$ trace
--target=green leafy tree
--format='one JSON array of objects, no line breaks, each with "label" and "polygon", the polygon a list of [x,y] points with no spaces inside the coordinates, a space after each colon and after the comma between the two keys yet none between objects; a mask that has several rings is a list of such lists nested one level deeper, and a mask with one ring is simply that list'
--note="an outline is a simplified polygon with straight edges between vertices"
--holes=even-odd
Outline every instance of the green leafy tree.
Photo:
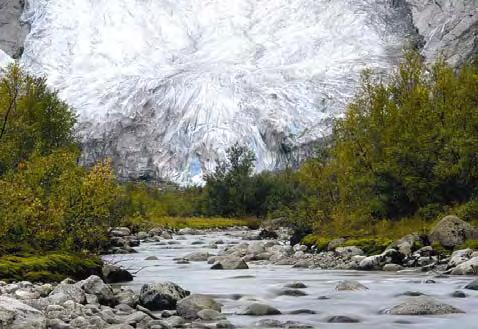
[{"label": "green leafy tree", "polygon": [[205,190],[207,201],[207,210],[209,214],[215,214],[223,216],[243,216],[249,214],[251,201],[254,194],[252,179],[255,157],[254,153],[246,147],[236,144],[227,150],[227,159],[224,161],[219,161],[214,172],[205,176],[206,186]]}]

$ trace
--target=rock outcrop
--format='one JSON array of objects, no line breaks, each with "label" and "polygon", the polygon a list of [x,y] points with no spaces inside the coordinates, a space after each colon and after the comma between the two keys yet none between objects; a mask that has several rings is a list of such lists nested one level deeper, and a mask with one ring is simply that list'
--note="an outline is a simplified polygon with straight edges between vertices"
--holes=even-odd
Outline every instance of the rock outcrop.
[{"label": "rock outcrop", "polygon": [[9,56],[16,59],[20,58],[23,52],[25,39],[29,31],[29,26],[23,21],[21,17],[23,13],[25,4],[25,0],[0,0],[0,67],[2,63],[2,57],[1,50]]}]

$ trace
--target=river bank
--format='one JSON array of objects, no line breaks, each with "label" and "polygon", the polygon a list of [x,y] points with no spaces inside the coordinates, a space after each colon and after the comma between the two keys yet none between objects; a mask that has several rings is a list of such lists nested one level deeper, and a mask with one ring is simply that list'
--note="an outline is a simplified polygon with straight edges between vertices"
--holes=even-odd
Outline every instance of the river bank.
[{"label": "river bank", "polygon": [[[128,251],[114,246],[116,253],[102,256],[106,265],[117,269],[118,265],[133,276],[109,276],[111,284],[107,284],[97,275],[80,281],[66,280],[60,283],[0,282],[0,320],[10,328],[21,329],[46,328],[165,329],[172,328],[351,328],[365,329],[374,326],[385,328],[401,328],[405,325],[413,325],[422,328],[474,327],[478,318],[478,282],[475,277],[447,275],[440,272],[440,263],[434,268],[419,266],[391,271],[357,271],[349,264],[361,265],[350,251],[342,255],[336,251],[315,252],[303,245],[290,246],[287,241],[290,231],[283,228],[276,229],[277,239],[272,239],[273,234],[241,227],[219,230],[199,230],[188,228],[173,231],[159,228],[133,234],[126,228],[116,228],[110,232],[113,241],[136,245]],[[385,254],[382,259],[393,258]],[[109,277],[105,271],[102,277]]]}]

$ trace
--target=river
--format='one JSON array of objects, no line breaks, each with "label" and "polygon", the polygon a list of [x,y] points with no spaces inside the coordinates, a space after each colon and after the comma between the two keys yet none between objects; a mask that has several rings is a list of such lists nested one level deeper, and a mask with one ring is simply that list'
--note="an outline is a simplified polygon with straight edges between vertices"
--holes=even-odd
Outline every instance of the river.
[{"label": "river", "polygon": [[[258,328],[253,325],[256,321],[267,318],[283,321],[295,321],[319,328],[353,328],[360,329],[379,328],[383,329],[400,328],[441,329],[470,328],[478,328],[478,291],[462,290],[467,294],[466,298],[450,297],[455,290],[460,290],[473,278],[452,276],[435,278],[425,273],[409,272],[394,273],[335,270],[305,269],[250,262],[248,264],[250,268],[245,270],[210,270],[211,265],[204,262],[192,262],[188,264],[177,264],[174,259],[194,251],[206,251],[214,255],[221,249],[211,249],[210,244],[220,239],[225,243],[218,248],[241,242],[245,232],[237,230],[210,232],[199,235],[174,236],[174,240],[165,240],[161,242],[147,242],[136,248],[138,252],[134,254],[105,256],[105,260],[118,263],[134,272],[140,270],[132,282],[123,285],[138,291],[143,284],[161,281],[171,281],[192,292],[211,295],[219,302],[223,304],[223,312],[237,328]],[[397,305],[408,297],[400,295],[407,291],[418,291],[465,311],[465,314],[459,314],[435,316],[398,316],[382,313],[384,309]],[[284,314],[275,316],[256,317],[234,314],[240,309],[254,300],[271,305],[279,309]],[[308,295],[298,297],[278,295],[279,291],[287,284],[299,281],[308,286],[303,291]],[[338,282],[347,279],[357,280],[370,289],[361,291],[336,291],[335,287]],[[327,318],[337,315],[346,315],[359,320],[359,323],[327,323]],[[302,309],[312,310],[317,314],[287,314],[293,311]],[[158,260],[144,260],[149,256],[156,256]],[[424,283],[429,279],[433,279],[437,283]]]}]

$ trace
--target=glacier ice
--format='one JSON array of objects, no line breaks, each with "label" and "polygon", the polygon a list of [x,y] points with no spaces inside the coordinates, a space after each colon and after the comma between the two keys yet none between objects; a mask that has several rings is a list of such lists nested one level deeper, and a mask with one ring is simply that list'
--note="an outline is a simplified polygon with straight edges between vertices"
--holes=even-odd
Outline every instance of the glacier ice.
[{"label": "glacier ice", "polygon": [[4,68],[8,66],[8,65],[13,63],[13,59],[3,51],[0,48],[0,73],[3,69]]},{"label": "glacier ice", "polygon": [[257,155],[257,170],[280,168],[296,156],[302,145],[307,145],[329,133],[331,121],[343,113],[345,103],[353,94],[361,70],[367,67],[379,71],[388,70],[401,54],[402,47],[415,36],[410,12],[399,1],[379,0],[90,0],[27,0],[23,17],[31,26],[21,61],[34,74],[47,75],[49,84],[60,91],[60,96],[70,103],[79,116],[78,133],[84,147],[82,162],[88,163],[105,156],[112,157],[120,177],[127,179],[167,179],[180,183],[200,183],[202,174],[214,168],[215,160],[223,157],[228,146],[238,142],[248,145]]}]

